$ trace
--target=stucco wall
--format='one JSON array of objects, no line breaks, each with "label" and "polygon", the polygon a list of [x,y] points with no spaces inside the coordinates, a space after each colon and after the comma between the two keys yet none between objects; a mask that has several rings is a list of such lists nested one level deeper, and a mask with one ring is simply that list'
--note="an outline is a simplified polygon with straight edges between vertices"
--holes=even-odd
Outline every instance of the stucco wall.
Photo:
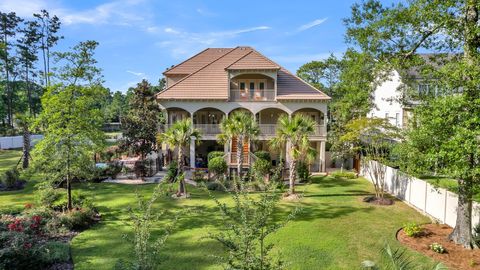
[{"label": "stucco wall", "polygon": [[399,98],[399,93],[397,89],[401,84],[401,78],[397,71],[393,71],[390,77],[378,86],[375,90],[373,95],[374,97],[374,107],[367,116],[374,117],[385,118],[387,114],[390,123],[399,127],[402,127],[403,117],[403,111],[402,106],[399,102],[392,99]]}]

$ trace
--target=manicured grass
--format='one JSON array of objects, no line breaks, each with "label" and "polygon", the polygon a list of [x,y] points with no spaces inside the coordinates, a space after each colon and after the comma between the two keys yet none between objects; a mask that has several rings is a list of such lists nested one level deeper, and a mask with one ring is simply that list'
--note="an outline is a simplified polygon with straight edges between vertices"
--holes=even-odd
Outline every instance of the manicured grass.
[{"label": "manicured grass", "polygon": [[20,150],[0,150],[0,175],[2,175],[4,171],[5,171],[12,168],[17,164],[19,160],[22,155],[22,151]]},{"label": "manicured grass", "polygon": [[[282,202],[276,212],[276,218],[280,219],[286,216],[295,205],[301,204],[304,210],[296,219],[268,240],[276,245],[276,250],[288,264],[287,269],[358,269],[361,262],[366,259],[379,260],[379,251],[386,241],[394,247],[400,246],[395,240],[395,231],[407,222],[427,223],[429,220],[398,200],[393,206],[377,206],[363,203],[362,198],[373,191],[371,184],[362,178],[351,180],[335,179],[328,177],[316,177],[312,184],[299,187],[298,192],[304,192],[305,198],[300,202]],[[155,185],[134,186],[102,183],[77,185],[73,188],[90,195],[102,214],[102,221],[94,227],[79,234],[72,240],[72,253],[76,269],[111,269],[119,258],[127,259],[132,257],[132,246],[121,237],[130,230],[126,224],[127,208],[135,204],[135,191],[149,197]],[[161,198],[156,205],[158,211],[167,210],[166,219],[172,216],[172,212],[189,207],[200,210],[184,216],[167,242],[166,247],[159,256],[160,269],[222,269],[213,257],[223,254],[219,244],[204,238],[209,231],[218,230],[221,220],[215,205],[206,192],[200,189],[190,188],[192,198],[185,200],[174,200],[168,197]],[[0,204],[12,207],[17,206],[29,201],[32,197],[7,196],[0,194]],[[431,260],[410,250],[409,254],[426,266],[431,264]],[[215,193],[220,199],[228,201],[226,193]],[[31,193],[30,189],[23,193]]]}]

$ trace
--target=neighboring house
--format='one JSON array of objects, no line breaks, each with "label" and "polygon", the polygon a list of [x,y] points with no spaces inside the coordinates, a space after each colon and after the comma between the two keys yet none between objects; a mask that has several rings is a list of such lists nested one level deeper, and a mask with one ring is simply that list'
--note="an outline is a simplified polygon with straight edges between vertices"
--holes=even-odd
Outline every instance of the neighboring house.
[{"label": "neighboring house", "polygon": [[[326,127],[327,103],[331,98],[250,47],[237,47],[235,48],[209,48],[173,67],[164,72],[166,79],[166,88],[157,95],[158,102],[167,115],[167,127],[180,119],[191,118],[195,127],[202,131],[202,138],[199,145],[190,145],[188,162],[190,167],[205,167],[208,152],[217,150],[225,151],[225,157],[230,167],[236,167],[236,144],[226,145],[220,145],[217,141],[217,136],[220,132],[219,124],[224,117],[228,117],[233,111],[244,110],[251,114],[259,124],[260,134],[255,142],[248,143],[243,150],[245,154],[245,167],[249,166],[252,161],[253,152],[262,150],[270,152],[273,165],[279,164],[280,160],[288,161],[285,155],[287,149],[270,149],[267,142],[275,136],[277,120],[281,114],[295,115],[300,113],[311,118],[316,122],[315,133],[310,137],[311,145],[317,149],[318,153],[316,160],[311,164],[311,170],[315,172],[325,172],[325,146],[327,135]],[[172,151],[165,150],[165,155],[172,155]]]},{"label": "neighboring house", "polygon": [[[373,108],[368,114],[369,117],[387,118],[391,124],[400,128],[405,128],[413,115],[413,108],[420,103],[423,97],[430,96],[438,96],[447,93],[432,81],[422,75],[418,68],[412,68],[402,71],[403,78],[397,70],[393,70],[389,75],[387,79],[377,86],[373,94]],[[426,63],[438,67],[442,65],[442,61],[448,61],[453,55],[442,56],[433,54],[420,54]],[[455,93],[460,91],[455,90],[453,91],[448,91],[448,93]],[[408,88],[408,93],[401,92]]]}]

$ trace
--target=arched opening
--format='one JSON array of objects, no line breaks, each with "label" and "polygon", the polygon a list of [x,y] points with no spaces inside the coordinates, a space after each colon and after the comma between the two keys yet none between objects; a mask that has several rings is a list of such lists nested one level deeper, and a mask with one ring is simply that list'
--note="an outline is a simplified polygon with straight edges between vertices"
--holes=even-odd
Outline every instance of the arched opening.
[{"label": "arched opening", "polygon": [[224,112],[218,109],[208,107],[210,108],[205,108],[198,110],[193,113],[193,123],[195,127],[201,131],[203,135],[215,135],[220,133],[219,125],[225,116]]},{"label": "arched opening", "polygon": [[236,108],[232,110],[228,113],[229,116],[236,112],[244,112],[248,114],[252,115],[253,118],[253,114],[250,110],[243,108],[239,108],[241,107],[237,108]]},{"label": "arched opening", "polygon": [[261,135],[275,135],[276,130],[276,126],[279,118],[283,115],[287,115],[288,113],[280,109],[276,108],[267,108],[260,111],[256,114],[256,118],[257,122],[259,125]]},{"label": "arched opening", "polygon": [[300,109],[294,112],[292,115],[295,115],[300,114],[310,118],[318,125],[324,125],[325,123],[325,117],[323,112],[317,109],[311,108],[302,108],[304,109]]},{"label": "arched opening", "polygon": [[275,99],[275,81],[270,77],[266,75],[262,74],[242,74],[232,78],[230,81],[230,97],[231,101],[270,101]]},{"label": "arched opening", "polygon": [[171,107],[173,108],[167,108],[167,125],[170,125],[176,122],[190,117],[190,113],[184,109],[175,107]]}]

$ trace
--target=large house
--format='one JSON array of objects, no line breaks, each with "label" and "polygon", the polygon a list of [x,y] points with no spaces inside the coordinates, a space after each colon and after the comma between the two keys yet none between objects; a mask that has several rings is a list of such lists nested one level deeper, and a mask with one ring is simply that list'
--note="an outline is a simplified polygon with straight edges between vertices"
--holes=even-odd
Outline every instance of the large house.
[{"label": "large house", "polygon": [[[318,153],[317,158],[310,166],[311,171],[318,172],[325,171],[325,148],[327,133],[326,127],[327,103],[331,98],[266,57],[251,47],[240,46],[233,48],[208,48],[188,59],[170,68],[163,73],[166,78],[166,88],[157,95],[157,100],[167,116],[167,126],[181,119],[188,118],[192,119],[194,126],[202,131],[202,136],[200,144],[191,143],[187,163],[192,168],[205,166],[207,154],[211,151],[225,151],[225,157],[229,166],[236,167],[236,144],[226,145],[220,145],[217,141],[217,136],[220,132],[219,123],[233,112],[241,109],[251,114],[259,125],[260,134],[256,140],[247,144],[244,148],[245,162],[244,166],[248,167],[254,158],[253,153],[261,150],[270,152],[273,165],[277,165],[281,160],[289,162],[286,149],[270,149],[267,142],[275,136],[277,119],[283,114],[291,115],[300,114],[312,118],[316,123],[315,132],[310,137],[311,145],[317,149]],[[164,154],[171,155],[172,151],[166,149]]]}]

